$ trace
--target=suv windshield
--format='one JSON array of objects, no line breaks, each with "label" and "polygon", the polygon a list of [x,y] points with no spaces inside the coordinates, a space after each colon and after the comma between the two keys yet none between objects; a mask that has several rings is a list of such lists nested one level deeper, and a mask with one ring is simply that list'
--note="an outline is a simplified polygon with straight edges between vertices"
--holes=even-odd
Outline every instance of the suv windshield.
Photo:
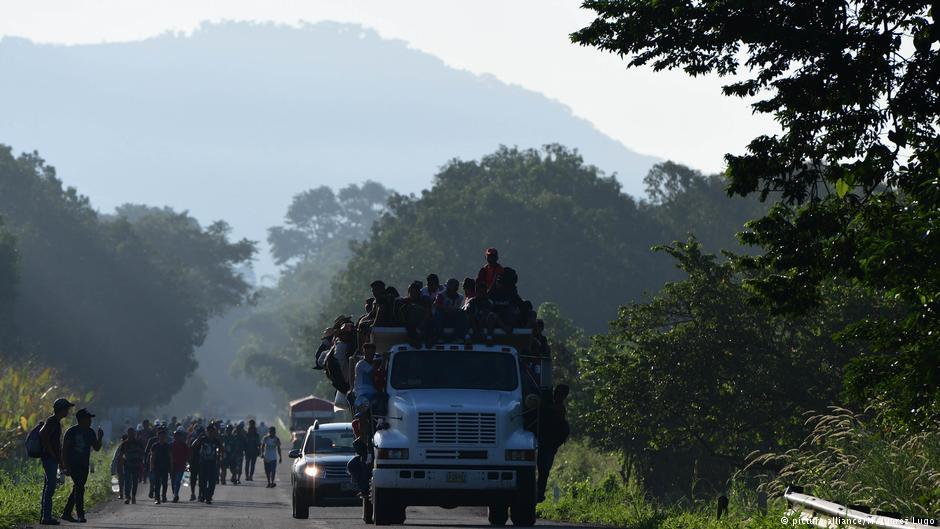
[{"label": "suv windshield", "polygon": [[432,351],[403,351],[395,354],[391,371],[390,384],[397,389],[475,389],[509,391],[516,389],[518,382],[518,368],[514,355],[497,352],[465,351]]},{"label": "suv windshield", "polygon": [[354,434],[351,430],[335,430],[331,431],[321,430],[312,431],[308,437],[304,447],[304,454],[309,455],[313,454],[354,453],[353,443],[355,439]]}]

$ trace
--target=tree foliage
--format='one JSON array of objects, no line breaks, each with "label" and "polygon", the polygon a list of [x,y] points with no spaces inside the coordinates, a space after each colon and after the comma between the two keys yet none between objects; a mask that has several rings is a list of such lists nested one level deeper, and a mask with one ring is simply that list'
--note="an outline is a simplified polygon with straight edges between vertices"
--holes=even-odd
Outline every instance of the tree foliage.
[{"label": "tree foliage", "polygon": [[12,343],[14,330],[13,325],[13,304],[16,293],[16,285],[18,281],[18,259],[14,236],[8,231],[4,225],[2,217],[0,217],[0,355],[12,348]]},{"label": "tree foliage", "polygon": [[[157,215],[139,217],[140,229],[126,217],[103,220],[74,188],[65,188],[52,169],[36,153],[14,157],[7,146],[0,148],[0,211],[17,240],[20,276],[13,312],[21,348],[6,355],[34,356],[39,364],[54,367],[71,386],[94,389],[103,402],[122,405],[155,404],[166,400],[181,387],[185,378],[194,368],[193,350],[205,339],[207,318],[247,289],[230,267],[249,259],[254,248],[244,242],[231,245],[217,228],[203,230],[188,220],[164,212],[167,224],[158,223]],[[194,250],[194,241],[214,241],[206,255]],[[207,270],[227,270],[228,274],[219,286],[220,275],[200,275]],[[231,295],[227,298],[216,297],[220,291]],[[184,231],[179,224],[189,224]]]},{"label": "tree foliage", "polygon": [[597,20],[572,36],[574,41],[626,56],[630,66],[651,65],[656,70],[680,68],[691,75],[714,74],[736,77],[723,88],[726,95],[755,98],[754,111],[774,115],[783,133],[756,137],[741,155],[726,155],[729,193],[780,199],[767,216],[750,224],[743,241],[761,246],[766,252],[750,264],[769,273],[752,279],[751,286],[777,308],[801,314],[823,301],[825,283],[833,277],[856,282],[908,307],[902,318],[861,320],[848,330],[874,347],[851,368],[848,389],[857,398],[891,402],[894,418],[921,429],[940,416],[940,156],[940,47],[940,5],[926,1],[886,2],[880,0],[805,2],[783,2],[588,0],[583,5],[597,13]]},{"label": "tree foliage", "polygon": [[345,247],[349,241],[356,240],[367,234],[373,223],[382,213],[391,192],[381,184],[371,181],[367,181],[360,186],[353,183],[336,192],[327,186],[323,186],[305,191],[294,196],[285,216],[285,226],[270,227],[268,239],[272,254],[278,265],[308,259],[325,250]]},{"label": "tree foliage", "polygon": [[788,447],[802,437],[801,413],[838,402],[843,365],[857,353],[854,344],[839,343],[831,336],[844,325],[872,309],[871,300],[859,290],[829,285],[827,302],[801,318],[783,318],[749,302],[750,295],[741,282],[749,276],[730,261],[719,262],[715,255],[703,253],[700,244],[692,238],[688,242],[659,247],[673,258],[687,278],[669,283],[649,301],[622,307],[608,334],[596,336],[581,359],[582,380],[595,402],[586,418],[592,432],[609,447],[624,451],[624,455],[642,460],[648,452],[693,450],[740,465],[752,450]]},{"label": "tree foliage", "polygon": [[328,382],[313,388],[321,380],[311,376],[312,359],[308,353],[319,341],[319,329],[314,325],[329,295],[331,280],[346,263],[350,254],[350,242],[367,238],[374,221],[383,211],[391,191],[376,182],[367,181],[361,185],[351,184],[335,192],[324,186],[297,194],[288,208],[284,226],[269,228],[269,239],[275,259],[284,266],[277,285],[259,290],[257,303],[248,314],[238,320],[233,329],[240,343],[237,368],[263,385],[274,390],[286,399],[313,393],[329,397]]}]

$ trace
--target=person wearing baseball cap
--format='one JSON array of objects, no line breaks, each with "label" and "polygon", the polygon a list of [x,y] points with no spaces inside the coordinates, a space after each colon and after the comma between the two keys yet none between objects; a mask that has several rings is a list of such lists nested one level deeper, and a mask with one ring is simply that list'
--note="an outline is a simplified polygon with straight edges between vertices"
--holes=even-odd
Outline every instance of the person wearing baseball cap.
[{"label": "person wearing baseball cap", "polygon": [[[104,433],[100,426],[96,432],[91,429],[92,418],[96,416],[84,408],[76,412],[77,424],[69,428],[65,433],[63,443],[63,460],[65,465],[64,472],[71,477],[73,484],[71,493],[66,503],[62,517],[65,521],[85,523],[84,497],[85,487],[90,467],[90,460],[91,450],[100,451]],[[74,508],[78,518],[71,516]]]},{"label": "person wearing baseball cap", "polygon": [[65,398],[57,398],[53,404],[53,414],[46,419],[39,432],[42,449],[41,459],[44,472],[44,484],[41,497],[40,525],[59,525],[59,521],[52,517],[53,496],[57,485],[57,470],[65,467],[62,455],[61,439],[62,435],[61,420],[68,416],[70,410],[74,405]]},{"label": "person wearing baseball cap", "polygon": [[496,248],[490,247],[484,251],[486,263],[479,271],[476,281],[478,284],[482,282],[486,284],[487,290],[492,290],[494,284],[497,277],[504,271],[504,267],[498,263],[499,255]]}]

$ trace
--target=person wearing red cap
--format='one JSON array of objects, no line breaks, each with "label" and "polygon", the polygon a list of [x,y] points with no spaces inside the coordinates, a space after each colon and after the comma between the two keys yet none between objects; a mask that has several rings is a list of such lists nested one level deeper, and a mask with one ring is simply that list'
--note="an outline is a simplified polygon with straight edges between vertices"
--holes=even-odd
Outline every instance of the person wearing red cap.
[{"label": "person wearing red cap", "polygon": [[476,281],[478,284],[482,282],[486,284],[488,290],[491,290],[497,277],[503,272],[504,267],[498,263],[499,257],[498,252],[496,248],[490,247],[485,250],[486,263],[479,271]]}]

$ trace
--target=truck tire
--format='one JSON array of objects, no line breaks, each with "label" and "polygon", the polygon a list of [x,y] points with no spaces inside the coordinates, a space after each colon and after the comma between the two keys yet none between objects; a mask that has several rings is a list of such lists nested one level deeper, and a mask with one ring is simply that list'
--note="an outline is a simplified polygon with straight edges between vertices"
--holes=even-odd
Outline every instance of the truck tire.
[{"label": "truck tire", "polygon": [[521,527],[530,527],[536,525],[536,503],[537,505],[536,493],[535,468],[530,469],[524,469],[517,472],[517,483],[516,498],[513,502],[510,509],[510,517],[514,526]]},{"label": "truck tire", "polygon": [[368,496],[364,496],[362,502],[363,510],[363,514],[362,518],[364,523],[369,524],[373,524],[373,506],[371,500]]},{"label": "truck tire", "polygon": [[400,503],[396,502],[391,491],[380,488],[373,488],[372,492],[373,514],[373,521],[375,525],[390,525],[403,523],[404,519],[404,508]]},{"label": "truck tire", "polygon": [[490,505],[488,508],[488,521],[491,526],[504,526],[509,518],[509,505],[499,504],[497,505]]},{"label": "truck tire", "polygon": [[298,490],[296,486],[292,489],[292,516],[296,519],[309,519],[309,510],[310,506],[308,501],[304,494]]}]

